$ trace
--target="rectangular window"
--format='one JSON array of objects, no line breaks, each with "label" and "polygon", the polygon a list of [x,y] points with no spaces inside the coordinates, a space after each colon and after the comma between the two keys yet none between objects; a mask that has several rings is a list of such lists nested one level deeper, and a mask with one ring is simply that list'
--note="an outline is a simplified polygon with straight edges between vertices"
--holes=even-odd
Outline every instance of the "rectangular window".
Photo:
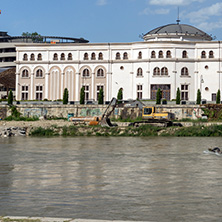
[{"label": "rectangular window", "polygon": [[142,85],[137,85],[137,97],[138,99],[142,99]]},{"label": "rectangular window", "polygon": [[28,86],[24,86],[23,84],[22,89],[21,96],[21,100],[28,100]]},{"label": "rectangular window", "polygon": [[39,85],[37,86],[36,87],[36,100],[43,100],[43,87]]},{"label": "rectangular window", "polygon": [[102,85],[97,85],[97,100],[98,102],[99,94],[100,89],[102,89],[104,93],[104,86]]},{"label": "rectangular window", "polygon": [[189,100],[189,97],[188,94],[189,96],[188,91],[188,85],[181,85],[181,100]]},{"label": "rectangular window", "polygon": [[212,101],[216,101],[216,93],[212,93]]},{"label": "rectangular window", "polygon": [[88,101],[89,99],[89,86],[88,85],[84,85],[86,86],[82,86],[84,87],[85,95],[85,100]]}]

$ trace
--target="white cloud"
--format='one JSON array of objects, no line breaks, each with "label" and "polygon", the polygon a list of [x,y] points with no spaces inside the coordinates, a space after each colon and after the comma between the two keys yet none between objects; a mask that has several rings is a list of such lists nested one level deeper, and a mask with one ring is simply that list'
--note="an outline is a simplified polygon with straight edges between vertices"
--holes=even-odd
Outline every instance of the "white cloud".
[{"label": "white cloud", "polygon": [[204,30],[202,31],[206,31],[208,32],[213,30],[222,28],[222,21],[217,21],[219,22],[203,22],[198,25],[198,28]]},{"label": "white cloud", "polygon": [[153,12],[156,14],[169,14],[170,10],[168,9],[167,9],[161,8],[163,9],[158,9]]},{"label": "white cloud", "polygon": [[145,8],[141,13],[140,11],[140,15],[145,15],[154,14],[165,15],[170,13],[170,9],[166,9],[164,8],[160,9],[152,10],[149,8]]},{"label": "white cloud", "polygon": [[217,3],[208,7],[200,9],[201,10],[190,12],[192,13],[188,13],[185,17],[189,18],[192,23],[204,23],[204,21],[207,21],[210,17],[215,16],[221,16],[222,14],[222,3]]},{"label": "white cloud", "polygon": [[96,4],[100,6],[102,6],[107,4],[107,0],[97,0]]},{"label": "white cloud", "polygon": [[205,0],[149,0],[149,4],[154,5],[177,5],[175,6],[184,5],[188,5],[192,3],[193,2],[202,2]]}]

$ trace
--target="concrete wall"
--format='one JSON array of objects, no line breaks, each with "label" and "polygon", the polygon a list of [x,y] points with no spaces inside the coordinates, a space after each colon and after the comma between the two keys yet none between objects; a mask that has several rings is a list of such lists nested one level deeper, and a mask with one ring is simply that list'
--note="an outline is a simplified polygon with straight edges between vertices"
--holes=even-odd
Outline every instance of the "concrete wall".
[{"label": "concrete wall", "polygon": [[[52,117],[60,117],[67,118],[69,113],[73,113],[74,116],[100,116],[103,114],[107,107],[106,105],[63,105],[59,104],[51,105],[41,105],[21,104],[17,106],[17,110],[22,113],[23,116],[30,116],[28,117],[36,116],[40,117],[41,116],[45,116],[49,118]],[[174,118],[179,120],[184,118],[188,118],[195,119],[199,118],[203,112],[199,105],[156,105],[157,112],[161,112],[166,111],[172,113],[174,116]],[[114,113],[113,111],[112,117],[119,118],[120,116],[123,118],[129,118],[133,119],[139,116],[141,116],[142,112],[139,108],[122,107],[118,108],[115,108]],[[10,111],[9,106],[5,105],[0,105],[0,118],[4,118],[10,115]]]}]

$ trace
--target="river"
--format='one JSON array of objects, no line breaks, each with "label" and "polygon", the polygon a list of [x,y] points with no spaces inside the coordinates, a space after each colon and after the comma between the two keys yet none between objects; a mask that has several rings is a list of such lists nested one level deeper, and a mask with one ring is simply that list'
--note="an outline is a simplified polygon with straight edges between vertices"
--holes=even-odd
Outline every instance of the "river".
[{"label": "river", "polygon": [[212,146],[221,146],[222,138],[203,138],[149,137],[145,138],[121,137],[88,137],[66,138],[61,137],[51,138],[36,138],[17,137],[0,139],[0,216],[32,216],[65,217],[91,219],[123,220],[166,221],[222,221],[222,157],[210,154],[204,154],[203,151]]}]

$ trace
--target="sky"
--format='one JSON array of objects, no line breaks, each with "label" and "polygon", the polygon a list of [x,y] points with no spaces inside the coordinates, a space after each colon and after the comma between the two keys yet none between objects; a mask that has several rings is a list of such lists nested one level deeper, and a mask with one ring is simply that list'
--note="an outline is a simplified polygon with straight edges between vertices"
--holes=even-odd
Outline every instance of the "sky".
[{"label": "sky", "polygon": [[0,8],[1,12],[0,19],[0,31],[7,31],[9,35],[16,36],[20,35],[24,32],[37,32],[44,36],[56,36],[80,38],[81,37],[86,39],[93,43],[114,42],[133,42],[142,41],[141,36],[155,28],[164,25],[176,23],[179,13],[180,23],[194,26],[204,31],[210,35],[216,40],[222,40],[222,0],[34,0],[0,0]]}]

